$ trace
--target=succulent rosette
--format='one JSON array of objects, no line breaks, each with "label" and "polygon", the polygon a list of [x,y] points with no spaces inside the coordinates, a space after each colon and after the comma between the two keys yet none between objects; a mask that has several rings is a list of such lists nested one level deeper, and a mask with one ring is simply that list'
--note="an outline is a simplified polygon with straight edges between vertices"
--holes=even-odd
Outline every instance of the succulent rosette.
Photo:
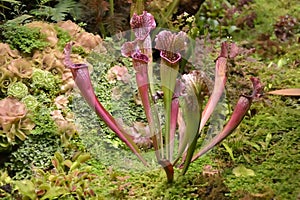
[{"label": "succulent rosette", "polygon": [[34,125],[29,118],[26,118],[27,111],[26,108],[25,104],[21,102],[14,98],[7,97],[7,98],[0,100],[0,135],[2,136],[6,136],[7,140],[9,144],[13,144],[15,141],[16,137],[21,140],[25,140],[27,134],[29,134],[31,129],[33,129]]},{"label": "succulent rosette", "polygon": [[60,88],[62,92],[66,92],[74,88],[75,84],[74,79],[73,81],[72,71],[71,73],[70,69],[65,69],[62,75],[62,84]]},{"label": "succulent rosette", "polygon": [[33,86],[37,87],[38,88],[42,88],[48,90],[50,90],[56,88],[58,83],[58,80],[54,75],[47,71],[39,69],[34,69],[32,76],[32,82]]},{"label": "succulent rosette", "polygon": [[78,46],[82,47],[88,52],[89,52],[95,48],[99,45],[101,45],[102,41],[102,40],[99,35],[95,35],[91,33],[85,32],[81,32],[76,39],[75,42],[74,46]]},{"label": "succulent rosette", "polygon": [[3,67],[1,67],[0,70],[0,89],[2,93],[6,93],[7,89],[9,86],[11,84],[17,81],[17,77],[15,76],[14,75],[12,72],[7,69]]},{"label": "succulent rosette", "polygon": [[9,45],[4,43],[0,43],[0,65],[2,65],[2,66],[9,63],[12,60],[18,58],[20,58],[19,52],[16,50],[12,50]]},{"label": "succulent rosette", "polygon": [[57,23],[58,26],[69,33],[72,39],[73,38],[77,38],[80,33],[84,31],[83,28],[82,28],[75,23],[70,20],[66,20],[68,21],[61,21]]},{"label": "succulent rosette", "polygon": [[25,97],[21,99],[21,103],[22,102],[25,104],[28,111],[33,111],[38,107],[39,103],[37,99],[35,99],[37,98],[31,95],[29,95],[25,96]]},{"label": "succulent rosette", "polygon": [[7,69],[13,73],[13,74],[22,79],[23,78],[31,78],[33,70],[31,62],[30,62],[24,58],[19,58],[11,61],[9,65],[8,64]]},{"label": "succulent rosette", "polygon": [[27,95],[28,95],[28,88],[24,83],[20,82],[13,82],[15,83],[11,83],[8,87],[7,91],[7,95],[13,97],[20,99],[21,99]]}]

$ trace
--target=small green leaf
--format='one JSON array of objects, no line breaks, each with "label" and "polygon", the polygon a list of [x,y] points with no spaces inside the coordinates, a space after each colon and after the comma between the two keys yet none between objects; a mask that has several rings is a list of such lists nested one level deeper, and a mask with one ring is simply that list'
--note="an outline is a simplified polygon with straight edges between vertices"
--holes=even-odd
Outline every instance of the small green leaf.
[{"label": "small green leaf", "polygon": [[46,191],[50,190],[50,186],[51,187],[49,184],[45,183],[43,185],[42,183],[39,187],[39,190],[48,190]]},{"label": "small green leaf", "polygon": [[35,192],[35,187],[33,183],[29,180],[24,180],[20,181],[16,181],[15,183],[19,191],[23,196],[24,197],[28,197],[33,200],[37,198],[37,196]]},{"label": "small green leaf", "polygon": [[226,150],[229,154],[233,161],[235,160],[232,149],[225,143],[222,143]]},{"label": "small green leaf", "polygon": [[58,152],[55,152],[55,158],[59,161],[57,162],[62,163],[64,159],[63,159],[62,155]]},{"label": "small green leaf", "polygon": [[69,168],[71,168],[72,164],[73,164],[71,160],[66,160],[62,163]]},{"label": "small green leaf", "polygon": [[270,144],[270,142],[272,138],[272,133],[269,132],[266,137],[265,142],[264,150],[265,149],[267,149],[269,144]]},{"label": "small green leaf", "polygon": [[245,141],[245,144],[249,145],[258,150],[259,152],[261,148],[258,144],[257,144],[253,142],[249,141]]},{"label": "small green leaf", "polygon": [[83,163],[90,159],[91,155],[90,157],[90,154],[82,154],[84,155],[80,155],[77,159],[78,162]]},{"label": "small green leaf", "polygon": [[62,195],[63,194],[68,192],[67,190],[61,187],[51,187],[41,199],[41,200],[48,199],[53,199],[58,197]]},{"label": "small green leaf", "polygon": [[247,169],[244,165],[240,165],[236,167],[235,167],[232,172],[233,172],[234,175],[238,177],[254,176],[255,176],[255,172],[251,169]]},{"label": "small green leaf", "polygon": [[73,162],[73,163],[70,168],[70,172],[71,171],[77,168],[80,164],[78,161],[77,161]]}]

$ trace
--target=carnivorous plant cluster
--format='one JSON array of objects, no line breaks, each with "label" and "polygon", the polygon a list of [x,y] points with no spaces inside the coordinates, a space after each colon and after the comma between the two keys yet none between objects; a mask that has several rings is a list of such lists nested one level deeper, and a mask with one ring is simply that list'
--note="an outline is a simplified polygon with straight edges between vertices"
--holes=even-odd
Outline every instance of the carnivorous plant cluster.
[{"label": "carnivorous plant cluster", "polygon": [[[226,80],[227,60],[236,56],[238,47],[233,43],[222,42],[221,51],[216,61],[215,68],[215,77],[213,90],[206,104],[205,98],[208,94],[205,79],[205,73],[199,70],[194,70],[181,76],[179,73],[180,61],[187,47],[188,39],[187,35],[183,32],[176,33],[166,30],[161,31],[156,35],[155,42],[155,47],[160,53],[160,73],[159,77],[162,94],[165,122],[161,123],[157,107],[157,100],[155,96],[153,77],[152,43],[150,35],[151,30],[156,29],[156,24],[154,18],[151,14],[144,11],[141,15],[134,14],[130,22],[131,27],[135,36],[134,41],[130,41],[123,44],[121,51],[123,56],[132,58],[138,90],[149,126],[152,143],[158,163],[163,167],[167,175],[168,182],[172,182],[174,178],[174,165],[183,169],[181,174],[185,174],[191,162],[198,158],[218,144],[230,134],[238,126],[249,109],[253,99],[260,97],[262,93],[262,87],[258,78],[252,77],[253,89],[252,95],[242,95],[237,103],[230,119],[221,132],[214,137],[203,149],[196,153],[196,145],[204,127],[214,110],[224,91]],[[130,133],[127,133],[124,129],[102,105],[98,100],[94,92],[90,78],[88,68],[86,64],[74,64],[70,58],[72,43],[68,43],[65,48],[65,65],[71,69],[75,82],[82,95],[90,106],[98,115],[137,156],[147,166],[147,163],[140,153]],[[177,122],[181,119],[183,119],[180,124]]]}]

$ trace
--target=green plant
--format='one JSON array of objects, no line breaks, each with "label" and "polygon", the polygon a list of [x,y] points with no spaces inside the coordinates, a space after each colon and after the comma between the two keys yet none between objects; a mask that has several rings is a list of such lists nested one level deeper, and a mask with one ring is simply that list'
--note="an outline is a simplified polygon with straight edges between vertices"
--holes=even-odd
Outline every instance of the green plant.
[{"label": "green plant", "polygon": [[46,20],[50,17],[51,20],[56,22],[60,21],[65,20],[68,14],[72,16],[75,20],[79,18],[82,12],[82,5],[73,0],[59,0],[58,3],[53,6],[48,6],[46,5],[50,3],[48,2],[53,2],[53,0],[48,0],[46,1],[40,1],[37,9],[30,10],[30,14],[33,14],[35,17],[40,18],[46,18]]},{"label": "green plant", "polygon": [[27,95],[28,95],[28,88],[24,83],[20,82],[14,82],[16,83],[12,83],[8,86],[7,95],[13,97],[20,99],[21,99]]},{"label": "green plant", "polygon": [[13,197],[12,192],[13,194],[13,190],[14,184],[13,186],[13,181],[9,175],[8,175],[7,171],[1,170],[0,171],[0,195],[1,199],[6,199],[4,200],[12,199]]},{"label": "green plant", "polygon": [[38,89],[44,89],[44,90],[53,92],[54,94],[58,92],[59,88],[58,86],[60,82],[60,78],[59,80],[58,77],[52,74],[51,73],[51,72],[39,69],[34,69],[31,77],[32,83],[31,87]]},{"label": "green plant", "polygon": [[[136,38],[134,41],[124,43],[121,49],[121,53],[126,57],[131,57],[133,62],[138,90],[148,123],[150,136],[158,163],[164,168],[167,176],[168,182],[172,182],[174,178],[174,171],[173,167],[181,158],[182,162],[179,167],[183,169],[182,174],[185,174],[191,162],[195,160],[214,147],[229,135],[239,124],[249,109],[253,99],[261,96],[262,91],[262,87],[258,78],[251,78],[253,85],[253,91],[252,95],[242,95],[239,100],[228,122],[221,132],[217,135],[203,148],[198,153],[194,155],[197,145],[197,141],[205,124],[210,117],[218,102],[223,92],[226,81],[226,69],[227,59],[236,57],[238,50],[237,46],[233,44],[229,47],[228,43],[222,43],[221,51],[216,62],[215,79],[215,83],[213,91],[204,109],[203,108],[205,93],[205,81],[203,72],[197,71],[193,71],[177,80],[179,68],[179,63],[186,46],[186,34],[182,32],[176,34],[169,31],[161,31],[156,37],[156,44],[155,48],[159,50],[161,59],[160,68],[160,78],[163,95],[164,116],[165,122],[163,129],[162,129],[155,101],[150,97],[155,97],[153,81],[152,54],[150,31],[154,29],[156,24],[152,15],[144,11],[141,15],[134,14],[131,20],[131,26]],[[96,113],[106,124],[136,155],[147,167],[147,161],[142,157],[138,148],[135,142],[135,136],[128,134],[124,128],[112,116],[103,106],[99,101],[94,92],[86,64],[74,64],[71,60],[70,56],[72,43],[68,43],[65,48],[65,65],[71,69],[75,81],[87,103],[94,109]],[[184,128],[179,132],[178,151],[174,154],[176,127],[176,122],[179,117],[183,118]],[[182,110],[183,116],[178,115],[180,107]]]},{"label": "green plant", "polygon": [[26,106],[26,108],[30,111],[36,111],[34,110],[38,107],[39,103],[37,99],[35,99],[37,98],[31,95],[28,95],[21,99],[21,100]]},{"label": "green plant", "polygon": [[57,26],[55,26],[55,29],[57,33],[57,37],[59,40],[57,46],[61,49],[63,49],[66,44],[66,43],[71,41],[71,37],[69,33],[61,28]]},{"label": "green plant", "polygon": [[64,198],[71,199],[83,199],[91,197],[96,197],[98,196],[94,193],[93,184],[96,180],[96,176],[91,173],[91,167],[85,164],[86,160],[90,158],[89,154],[83,154],[79,153],[75,154],[71,160],[64,160],[63,156],[60,153],[56,152],[52,160],[53,169],[49,171],[45,171],[37,168],[33,168],[34,174],[33,178],[29,180],[16,181],[16,186],[23,198],[37,199],[35,198],[44,199]]},{"label": "green plant", "polygon": [[[257,104],[252,108],[262,111],[250,119],[245,120],[238,133],[227,142],[235,154],[236,160],[235,165],[243,163],[248,168],[254,170],[255,176],[248,176],[238,177],[232,173],[232,169],[225,170],[226,184],[232,192],[232,195],[236,196],[240,195],[240,198],[247,195],[251,198],[259,196],[264,199],[274,198],[285,199],[295,199],[299,193],[299,188],[298,184],[299,174],[294,172],[299,168],[299,159],[298,146],[299,137],[295,137],[299,131],[299,127],[296,125],[299,121],[299,102],[295,101],[295,106],[290,105],[289,100],[294,99],[289,97],[286,98],[271,96],[272,104],[268,105],[261,104]],[[245,133],[241,138],[239,132]],[[218,155],[222,156],[220,151]]]},{"label": "green plant", "polygon": [[19,5],[20,3],[19,1],[15,0],[1,0],[0,2],[0,6],[1,12],[0,10],[0,15],[4,17],[2,18],[6,18],[4,11],[5,10],[11,10],[11,8],[6,6],[5,4],[8,3],[12,5]]},{"label": "green plant", "polygon": [[46,47],[48,44],[45,40],[45,36],[43,36],[37,28],[29,28],[24,25],[19,24],[11,22],[8,21],[0,27],[2,31],[1,35],[4,41],[9,44],[12,48],[17,49],[25,53],[31,54],[35,50],[40,50]]},{"label": "green plant", "polygon": [[49,169],[51,166],[51,159],[54,153],[60,149],[60,140],[58,136],[53,135],[49,135],[48,136],[46,132],[44,135],[31,135],[19,146],[17,150],[11,153],[8,157],[9,161],[5,162],[5,166],[8,170],[10,176],[17,180],[29,178],[32,176],[32,168],[35,167],[43,169]]},{"label": "green plant", "polygon": [[23,143],[19,143],[16,149],[7,155],[8,161],[4,163],[7,168],[10,175],[16,179],[22,179],[31,176],[31,167],[34,166],[39,167],[45,169],[49,168],[51,163],[50,160],[53,155],[60,147],[61,142],[60,137],[57,132],[57,127],[54,122],[50,115],[50,110],[46,106],[42,106],[40,103],[31,114],[30,118],[36,126],[30,132],[30,134],[27,138]]},{"label": "green plant", "polygon": [[33,129],[34,125],[27,115],[26,105],[16,99],[8,97],[3,99],[0,102],[0,135],[1,139],[0,148],[0,152],[10,149],[13,145],[17,144],[19,140],[24,141],[32,129]]}]

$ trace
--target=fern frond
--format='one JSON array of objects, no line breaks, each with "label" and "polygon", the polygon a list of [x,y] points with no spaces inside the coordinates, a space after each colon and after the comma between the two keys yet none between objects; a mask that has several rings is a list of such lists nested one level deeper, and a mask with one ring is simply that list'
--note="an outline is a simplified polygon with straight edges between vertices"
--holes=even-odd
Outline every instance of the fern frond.
[{"label": "fern frond", "polygon": [[109,17],[105,19],[104,24],[106,28],[111,35],[113,35],[121,31],[124,31],[125,27],[127,27],[127,19],[123,14],[119,13],[115,13],[113,16],[109,16]]},{"label": "fern frond", "polygon": [[68,14],[70,13],[72,9],[74,9],[77,5],[77,3],[73,0],[60,0],[58,4],[55,5],[54,9],[52,9],[52,14],[51,20],[55,21],[59,21],[64,20],[67,15]]},{"label": "fern frond", "polygon": [[74,18],[79,18],[81,13],[81,5],[74,0],[59,0],[59,2],[53,7],[42,5],[41,4],[39,9],[37,9],[31,10],[30,13],[36,16],[44,17],[48,18],[51,17],[51,20],[56,21],[56,22],[59,21],[65,20],[66,16],[69,14]]}]

